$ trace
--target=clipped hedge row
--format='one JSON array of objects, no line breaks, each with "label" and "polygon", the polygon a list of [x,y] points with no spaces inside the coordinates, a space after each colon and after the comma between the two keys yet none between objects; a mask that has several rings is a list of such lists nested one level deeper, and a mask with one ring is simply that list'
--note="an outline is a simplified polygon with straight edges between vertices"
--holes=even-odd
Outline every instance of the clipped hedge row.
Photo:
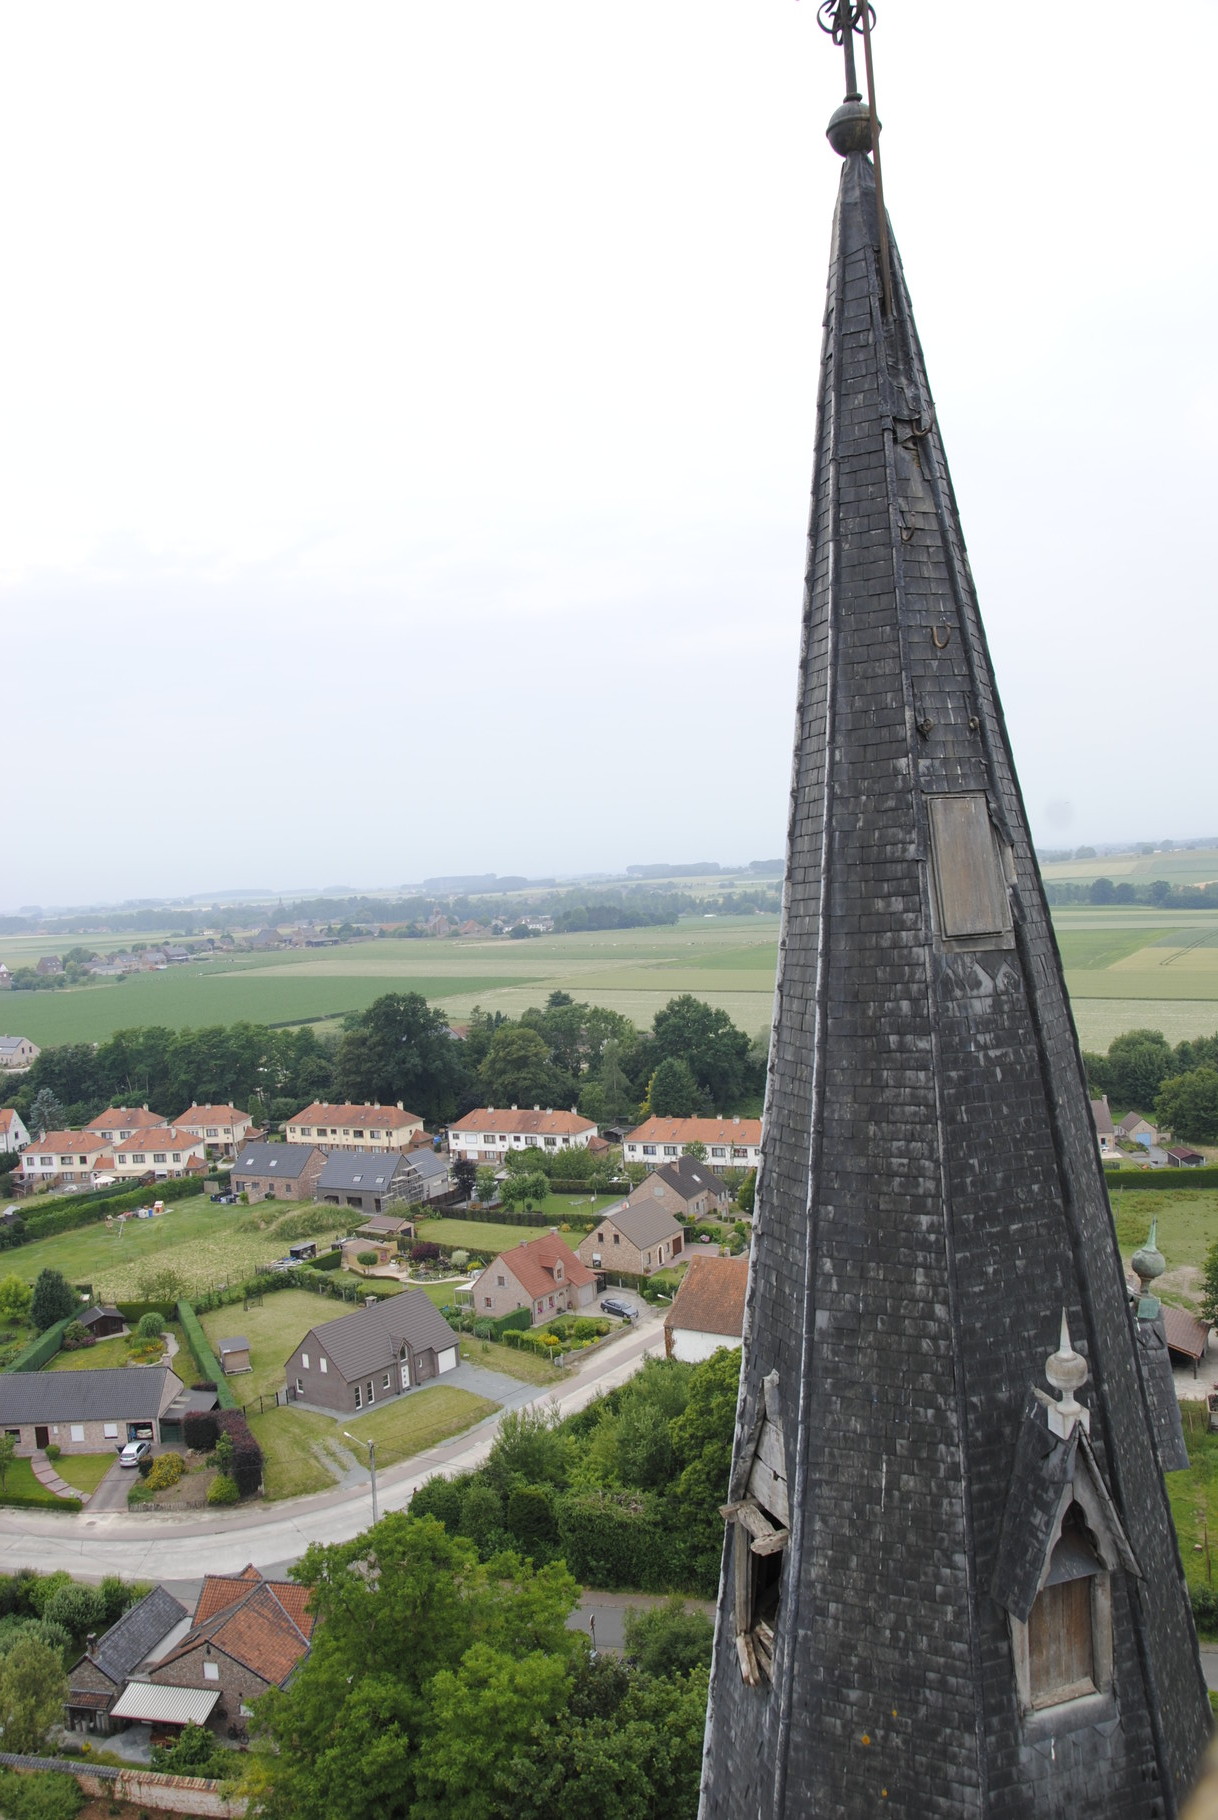
[{"label": "clipped hedge row", "polygon": [[33,1372],[42,1369],[60,1350],[66,1329],[76,1317],[71,1315],[56,1323],[37,1336],[24,1347],[5,1370],[11,1373],[20,1372]]},{"label": "clipped hedge row", "polygon": [[169,1180],[132,1190],[128,1188],[82,1196],[56,1197],[54,1211],[41,1215],[37,1212],[40,1196],[23,1203],[22,1214],[25,1230],[20,1242],[24,1244],[58,1235],[101,1220],[107,1215],[133,1210],[147,1204],[150,1198],[171,1202],[203,1194],[203,1182],[195,1176]]},{"label": "clipped hedge row", "polygon": [[314,1270],[325,1271],[337,1270],[342,1262],[342,1248],[337,1248],[332,1251],[321,1254],[309,1261],[306,1267]]},{"label": "clipped hedge row", "polygon": [[1193,1167],[1166,1166],[1160,1169],[1104,1170],[1104,1176],[1109,1188],[1115,1187],[1136,1192],[1218,1187],[1218,1164]]},{"label": "clipped hedge row", "polygon": [[177,1316],[196,1366],[200,1379],[215,1383],[217,1395],[224,1410],[236,1410],[238,1406],[208,1339],[191,1305],[185,1301],[177,1303]]},{"label": "clipped hedge row", "polygon": [[[548,1230],[555,1223],[552,1215],[511,1209],[496,1203],[481,1205],[476,1203],[452,1207],[444,1210],[442,1217],[446,1219],[469,1220],[481,1222],[490,1220],[497,1224],[530,1227],[539,1231]],[[576,1215],[571,1217],[571,1224],[586,1223],[589,1229],[597,1223],[597,1215]],[[420,1237],[425,1235],[425,1222],[420,1229]]]},{"label": "clipped hedge row", "polygon": [[35,1508],[41,1510],[60,1510],[71,1513],[78,1512],[84,1508],[83,1500],[77,1496],[65,1497],[56,1497],[52,1495],[41,1497],[31,1494],[6,1491],[0,1498],[0,1507],[11,1507]]}]

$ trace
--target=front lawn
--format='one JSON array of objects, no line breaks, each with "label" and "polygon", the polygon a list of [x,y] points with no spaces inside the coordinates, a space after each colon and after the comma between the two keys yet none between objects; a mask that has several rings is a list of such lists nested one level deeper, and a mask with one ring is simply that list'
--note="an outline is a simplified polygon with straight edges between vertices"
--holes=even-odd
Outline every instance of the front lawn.
[{"label": "front lawn", "polygon": [[[362,1416],[342,1421],[337,1438],[341,1439],[341,1429],[347,1429],[361,1440],[376,1442],[378,1466],[387,1466],[419,1452],[465,1430],[500,1408],[496,1402],[456,1388],[433,1386],[396,1399]],[[358,1458],[365,1451],[357,1448],[351,1450]]]},{"label": "front lawn", "polygon": [[100,1341],[93,1346],[85,1346],[69,1351],[60,1350],[49,1362],[44,1369],[51,1371],[72,1371],[110,1369],[126,1367],[129,1355],[126,1336],[115,1336]]},{"label": "front lawn", "polygon": [[513,1377],[523,1382],[556,1386],[569,1375],[566,1370],[558,1368],[547,1359],[538,1354],[513,1348],[498,1342],[479,1340],[471,1335],[461,1335],[461,1356],[463,1361]]},{"label": "front lawn", "polygon": [[115,1463],[116,1453],[112,1452],[107,1454],[85,1455],[63,1455],[53,1464],[60,1477],[76,1491],[83,1494],[92,1494]]},{"label": "front lawn", "polygon": [[[536,1226],[522,1226],[503,1224],[490,1220],[440,1219],[427,1221],[419,1225],[419,1239],[440,1244],[448,1248],[496,1255],[500,1252],[545,1235],[557,1221],[538,1213]],[[572,1235],[577,1244],[582,1235]],[[582,1206],[587,1210],[588,1204],[585,1199]]]},{"label": "front lawn", "polygon": [[338,1439],[336,1424],[329,1418],[296,1408],[281,1406],[249,1418],[250,1427],[263,1450],[265,1495],[268,1500],[296,1497],[329,1489],[336,1483],[336,1475],[327,1471],[313,1452],[312,1443]]},{"label": "front lawn", "polygon": [[36,1502],[51,1507],[62,1507],[61,1500],[43,1486],[34,1475],[30,1460],[26,1457],[16,1457],[8,1463],[4,1476],[4,1488],[0,1495],[0,1505],[7,1503],[15,1496],[19,1497],[25,1502]]}]

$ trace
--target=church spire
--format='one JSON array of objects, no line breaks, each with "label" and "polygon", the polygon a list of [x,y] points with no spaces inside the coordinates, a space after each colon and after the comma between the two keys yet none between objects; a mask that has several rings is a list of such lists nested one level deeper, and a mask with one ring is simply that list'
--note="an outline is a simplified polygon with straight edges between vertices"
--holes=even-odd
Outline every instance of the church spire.
[{"label": "church spire", "polygon": [[846,51],[848,97],[829,128],[844,165],[833,231],[820,387],[780,963],[704,1774],[702,1820],[983,1820],[1160,1820],[1174,1815],[1209,1735],[1209,1712],[1135,1335],[1052,928],[1039,882],[908,294],[876,190],[874,106],[858,95],[854,42],[871,23],[861,6],[835,0],[820,10]]}]

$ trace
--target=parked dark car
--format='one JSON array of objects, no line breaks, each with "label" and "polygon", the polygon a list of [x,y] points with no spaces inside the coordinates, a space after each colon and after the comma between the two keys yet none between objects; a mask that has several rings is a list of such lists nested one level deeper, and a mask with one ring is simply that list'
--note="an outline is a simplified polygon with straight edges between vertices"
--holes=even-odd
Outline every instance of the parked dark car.
[{"label": "parked dark car", "polygon": [[599,1306],[603,1312],[616,1316],[628,1321],[634,1320],[637,1316],[637,1309],[632,1305],[622,1300],[611,1297],[601,1298]]}]

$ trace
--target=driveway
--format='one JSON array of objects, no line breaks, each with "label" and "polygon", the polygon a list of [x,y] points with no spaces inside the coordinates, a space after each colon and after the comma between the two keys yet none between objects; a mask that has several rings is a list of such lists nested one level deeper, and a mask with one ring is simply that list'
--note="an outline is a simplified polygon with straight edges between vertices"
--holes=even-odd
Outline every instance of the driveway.
[{"label": "driveway", "polygon": [[89,1500],[85,1510],[92,1516],[106,1512],[127,1512],[127,1494],[133,1484],[138,1483],[139,1475],[137,1471],[120,1467],[116,1455],[114,1463]]},{"label": "driveway", "polygon": [[[127,1513],[120,1480],[120,1504],[107,1509],[100,1502],[121,1469],[112,1469],[88,1507],[78,1515],[0,1510],[0,1572],[34,1560],[42,1572],[63,1568],[79,1578],[98,1579],[108,1574],[173,1582],[194,1580],[201,1572],[235,1573],[251,1562],[265,1572],[283,1572],[311,1543],[349,1540],[371,1524],[370,1493],[366,1484],[269,1505],[260,1503],[236,1511]],[[663,1356],[662,1312],[649,1308],[640,1322],[588,1357],[580,1368],[552,1388],[521,1384],[515,1406],[552,1404],[564,1416],[577,1412],[599,1395],[630,1379],[647,1356]],[[503,1413],[502,1409],[460,1436],[377,1473],[380,1512],[405,1508],[419,1485],[437,1472],[454,1473],[482,1464],[491,1448]]]}]

